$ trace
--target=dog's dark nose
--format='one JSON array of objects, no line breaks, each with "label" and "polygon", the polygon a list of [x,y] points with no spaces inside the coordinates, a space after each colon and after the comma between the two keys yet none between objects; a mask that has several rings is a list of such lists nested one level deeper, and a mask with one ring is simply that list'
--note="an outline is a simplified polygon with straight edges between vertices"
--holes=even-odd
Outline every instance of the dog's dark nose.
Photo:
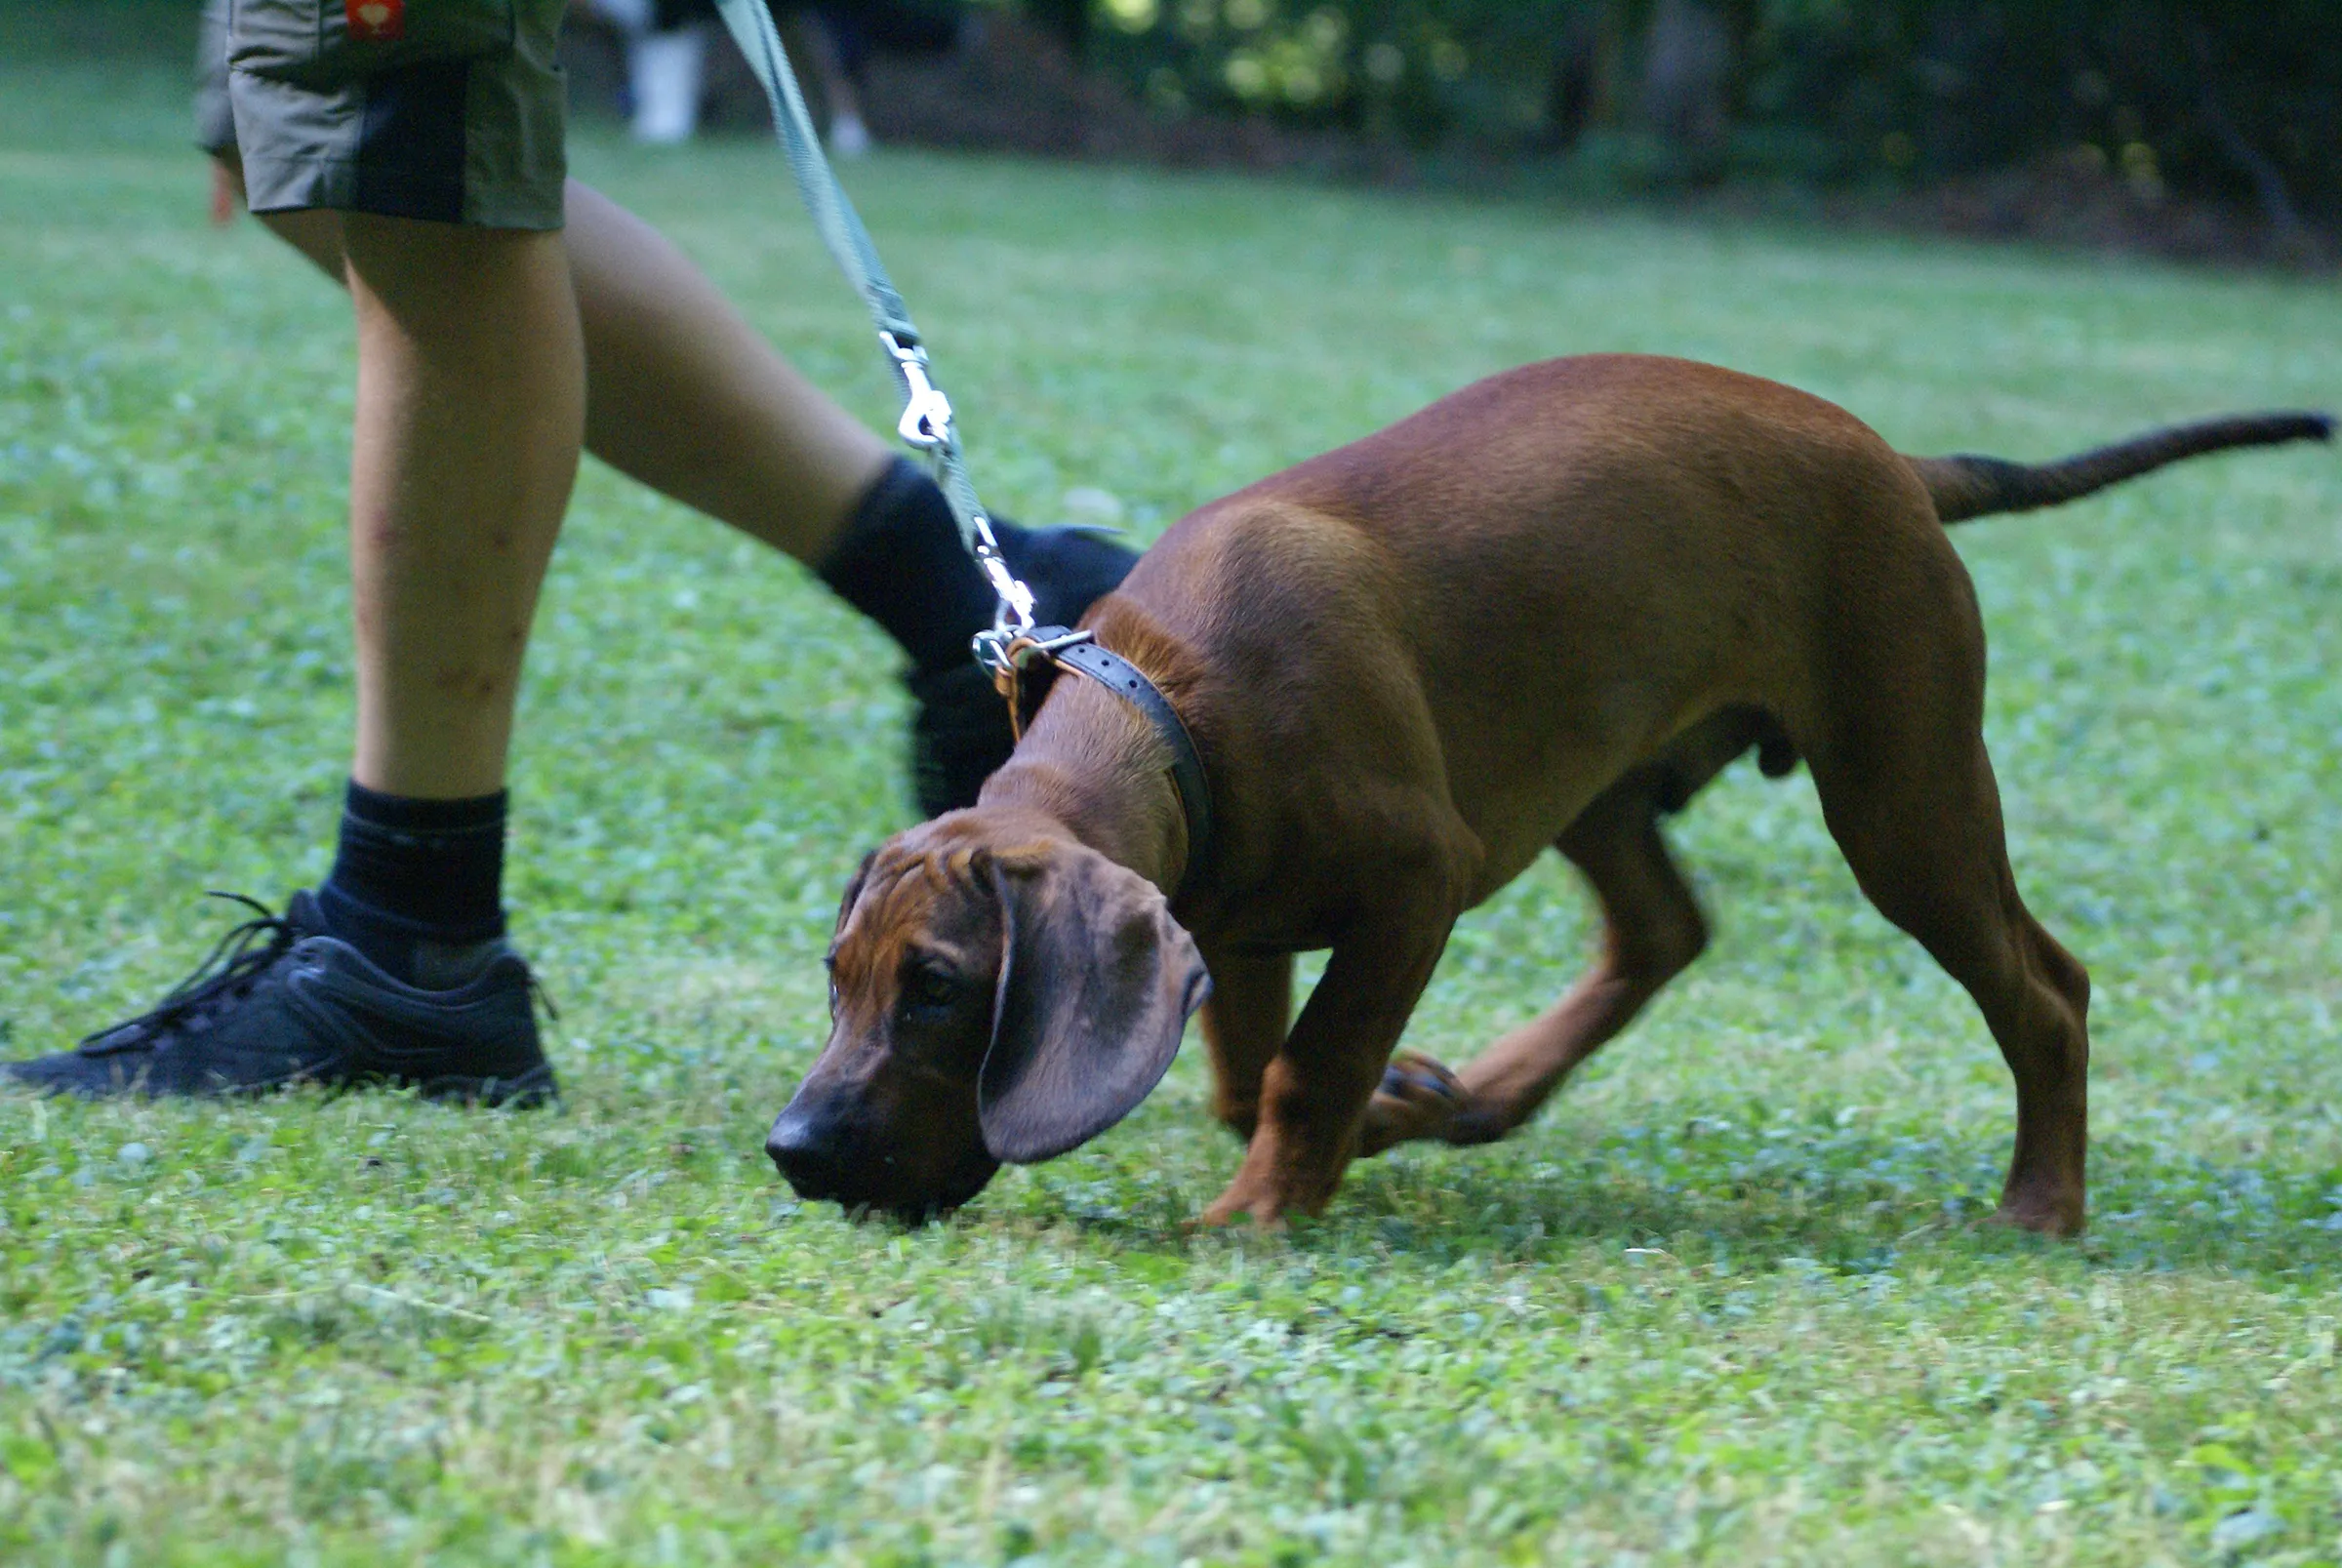
[{"label": "dog's dark nose", "polygon": [[785,1111],[774,1123],[765,1145],[766,1152],[798,1195],[807,1200],[839,1199],[841,1190],[842,1165],[833,1136],[813,1117],[792,1109]]}]

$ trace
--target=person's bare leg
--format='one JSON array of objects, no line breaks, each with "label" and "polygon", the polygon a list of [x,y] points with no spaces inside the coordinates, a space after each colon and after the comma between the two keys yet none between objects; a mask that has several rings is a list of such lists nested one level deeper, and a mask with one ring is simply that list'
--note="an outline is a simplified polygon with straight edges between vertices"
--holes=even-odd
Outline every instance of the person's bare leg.
[{"label": "person's bare leg", "polygon": [[366,788],[406,798],[456,799],[491,795],[503,787],[519,673],[539,588],[574,480],[585,420],[584,353],[566,252],[559,233],[486,229],[349,213],[342,219],[342,242],[357,322],[359,360],[351,483],[351,541],[359,717],[353,779]]},{"label": "person's bare leg", "polygon": [[[585,345],[586,383],[586,451],[655,490],[715,517],[809,565],[818,565],[856,503],[890,462],[890,447],[788,366],[672,243],[610,200],[573,179],[567,184],[565,246]],[[267,226],[337,283],[343,282],[342,213],[310,211],[271,216]],[[241,205],[240,176],[231,157],[216,166]]]},{"label": "person's bare leg", "polygon": [[852,508],[893,458],[888,444],[827,397],[781,358],[687,258],[654,228],[591,188],[572,180],[566,198],[570,260],[587,342],[587,449],[612,466],[808,564],[818,564]]},{"label": "person's bare leg", "polygon": [[[533,1105],[558,1092],[538,1039],[526,964],[505,943],[500,893],[505,820],[504,778],[518,678],[538,590],[574,483],[584,425],[584,360],[573,287],[559,232],[480,228],[351,213],[334,224],[356,321],[359,356],[350,488],[350,533],[358,695],[355,753],[332,873],[274,913],[262,906],[159,1005],[64,1052],[0,1065],[0,1075],[53,1094],[206,1096],[312,1084],[398,1083],[434,1098]],[[300,215],[272,220],[291,239],[319,242],[320,221]]]}]

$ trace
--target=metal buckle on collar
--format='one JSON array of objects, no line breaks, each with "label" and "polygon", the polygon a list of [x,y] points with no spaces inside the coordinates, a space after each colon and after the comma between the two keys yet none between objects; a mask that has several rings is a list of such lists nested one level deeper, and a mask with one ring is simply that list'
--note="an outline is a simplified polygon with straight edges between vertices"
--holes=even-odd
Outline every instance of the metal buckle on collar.
[{"label": "metal buckle on collar", "polygon": [[1064,649],[1093,640],[1093,633],[1087,630],[1069,631],[1061,627],[1042,627],[1011,639],[1005,650],[1006,655],[1020,670],[1035,657],[1048,658],[1054,662],[1056,655]]},{"label": "metal buckle on collar", "polygon": [[1058,625],[1012,632],[996,627],[974,638],[977,661],[990,672],[995,688],[1008,707],[1013,739],[1021,740],[1028,714],[1025,684],[1026,669],[1037,658],[1055,670],[1061,651],[1093,640],[1088,630],[1073,631]]}]

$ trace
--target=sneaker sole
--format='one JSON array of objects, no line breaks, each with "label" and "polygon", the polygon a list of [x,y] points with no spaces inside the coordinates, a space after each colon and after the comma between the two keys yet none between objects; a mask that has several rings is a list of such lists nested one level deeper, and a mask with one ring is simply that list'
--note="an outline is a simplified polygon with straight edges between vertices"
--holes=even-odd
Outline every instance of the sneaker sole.
[{"label": "sneaker sole", "polygon": [[421,1098],[434,1102],[450,1102],[486,1108],[528,1108],[558,1103],[561,1094],[550,1064],[543,1063],[514,1077],[445,1074],[421,1079],[373,1073],[336,1080],[298,1074],[262,1083],[230,1085],[218,1084],[191,1091],[157,1091],[148,1086],[143,1073],[103,1084],[41,1082],[11,1071],[0,1072],[0,1086],[30,1091],[45,1098],[72,1098],[92,1102],[115,1099],[159,1100],[254,1099],[308,1087],[335,1095],[371,1088],[415,1089]]},{"label": "sneaker sole", "polygon": [[421,1098],[435,1102],[455,1102],[486,1108],[531,1108],[558,1103],[561,1095],[552,1069],[548,1063],[542,1063],[519,1076],[507,1078],[460,1075],[444,1075],[413,1082]]}]

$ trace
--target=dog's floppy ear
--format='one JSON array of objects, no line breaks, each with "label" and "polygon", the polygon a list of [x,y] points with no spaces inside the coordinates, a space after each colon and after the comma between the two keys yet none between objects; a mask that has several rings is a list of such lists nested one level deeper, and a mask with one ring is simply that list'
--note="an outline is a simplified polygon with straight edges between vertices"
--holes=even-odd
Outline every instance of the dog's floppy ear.
[{"label": "dog's floppy ear", "polygon": [[992,1039],[978,1081],[979,1114],[985,1144],[995,1159],[1031,1164],[1070,1150],[1114,1125],[1151,1092],[1177,1054],[1186,1021],[1210,992],[1209,977],[1193,940],[1172,918],[1162,893],[1139,875],[1083,846],[1053,846],[1044,855],[997,859],[990,864],[1002,915],[1002,958],[996,988]]}]

